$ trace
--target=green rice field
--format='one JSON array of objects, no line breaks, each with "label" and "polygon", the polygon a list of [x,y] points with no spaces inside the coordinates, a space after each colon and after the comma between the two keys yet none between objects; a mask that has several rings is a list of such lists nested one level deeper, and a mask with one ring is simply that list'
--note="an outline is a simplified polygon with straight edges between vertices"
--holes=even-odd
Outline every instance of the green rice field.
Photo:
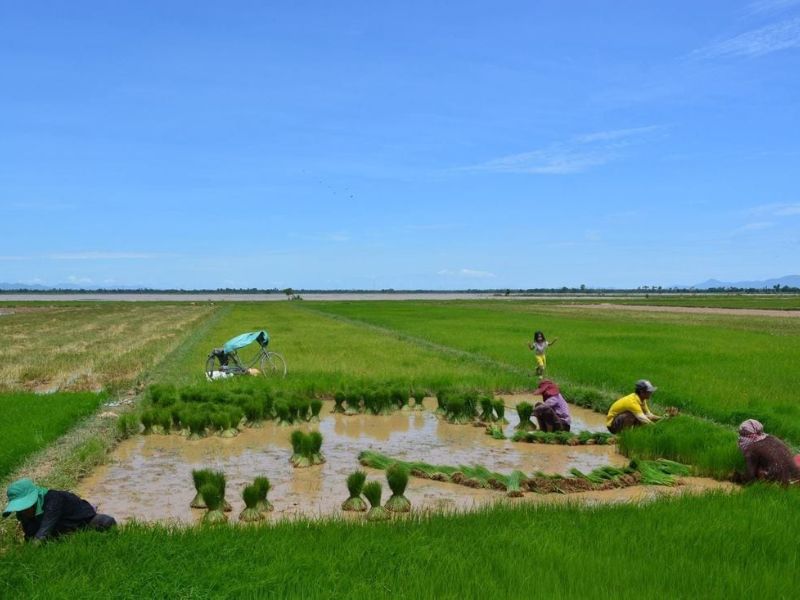
[{"label": "green rice field", "polygon": [[28,456],[56,440],[68,430],[78,420],[93,413],[105,398],[104,394],[86,393],[59,393],[46,395],[19,392],[0,394],[0,412],[4,416],[0,428],[0,480],[4,480],[8,474]]},{"label": "green rice field", "polygon": [[[723,492],[611,505],[499,505],[464,514],[418,514],[384,523],[330,519],[243,526],[188,527],[129,524],[109,534],[80,533],[35,549],[0,535],[0,598],[280,597],[460,597],[651,598],[678,597],[794,597],[797,584],[798,489],[759,485]],[[800,356],[800,319],[746,315],[619,311],[512,300],[496,301],[237,302],[198,306],[176,303],[139,303],[136,309],[116,303],[69,305],[82,320],[66,344],[54,346],[54,356],[87,340],[99,343],[92,313],[102,325],[131,316],[141,331],[159,331],[148,323],[161,322],[162,335],[151,334],[145,360],[121,353],[112,372],[126,375],[95,378],[87,389],[105,388],[112,399],[125,391],[120,381],[141,391],[143,384],[203,385],[207,352],[240,332],[266,328],[271,336],[270,348],[284,355],[290,374],[275,389],[327,398],[347,386],[403,385],[416,389],[462,388],[510,392],[534,389],[533,356],[526,346],[536,328],[559,341],[548,351],[548,376],[562,385],[569,400],[603,411],[613,399],[630,392],[635,380],[648,377],[657,387],[655,405],[680,407],[682,416],[620,435],[617,449],[632,458],[675,460],[689,465],[695,474],[728,480],[742,466],[734,426],[747,417],[760,418],[768,432],[800,445],[800,415],[794,387]],[[29,455],[52,443],[97,408],[105,396],[88,393],[31,394],[26,379],[7,375],[0,406],[8,416],[0,424],[0,473],[6,482]],[[48,331],[61,327],[57,307],[24,313],[26,331]],[[71,362],[59,358],[50,378],[70,378]],[[3,315],[3,331],[19,331],[22,325]],[[112,334],[110,344],[125,345]]]}]

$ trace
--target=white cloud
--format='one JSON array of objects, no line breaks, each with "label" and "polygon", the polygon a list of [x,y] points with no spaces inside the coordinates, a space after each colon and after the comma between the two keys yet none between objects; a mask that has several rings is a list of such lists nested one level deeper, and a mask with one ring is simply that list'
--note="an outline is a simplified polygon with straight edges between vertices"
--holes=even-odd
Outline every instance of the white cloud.
[{"label": "white cloud", "polygon": [[774,226],[774,222],[763,221],[759,222],[754,222],[748,223],[736,229],[731,233],[737,234],[764,230]]},{"label": "white cloud", "polygon": [[757,0],[747,5],[745,12],[751,15],[779,12],[790,8],[796,5],[800,4],[800,0]]},{"label": "white cloud", "polygon": [[749,210],[749,213],[753,215],[769,215],[773,217],[783,217],[800,215],[800,203],[776,203],[757,206]]},{"label": "white cloud", "polygon": [[691,56],[699,58],[754,57],[762,56],[776,51],[800,47],[800,17],[795,17],[740,34],[734,37],[716,42],[692,52]]},{"label": "white cloud", "polygon": [[641,141],[643,137],[663,128],[655,125],[643,127],[600,131],[575,136],[566,141],[553,144],[544,148],[522,153],[504,156],[476,165],[464,168],[464,170],[496,172],[503,173],[553,174],[557,175],[581,172],[610,162],[620,157],[623,149]]},{"label": "white cloud", "polygon": [[128,260],[151,259],[159,258],[158,254],[134,252],[108,252],[90,251],[88,252],[62,253],[49,254],[44,257],[53,260]]},{"label": "white cloud", "polygon": [[477,278],[481,279],[486,278],[493,278],[497,276],[494,273],[486,271],[463,268],[458,270],[448,269],[443,269],[437,272],[438,275],[453,277],[472,278]]}]

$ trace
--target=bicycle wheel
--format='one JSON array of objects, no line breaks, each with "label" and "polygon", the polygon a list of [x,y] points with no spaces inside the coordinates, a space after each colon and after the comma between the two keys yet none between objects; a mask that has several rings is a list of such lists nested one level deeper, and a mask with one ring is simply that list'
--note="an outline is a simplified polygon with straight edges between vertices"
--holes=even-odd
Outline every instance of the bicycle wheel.
[{"label": "bicycle wheel", "polygon": [[280,354],[273,352],[267,352],[261,357],[260,364],[260,369],[265,376],[270,377],[285,377],[287,372],[287,368],[285,360]]},{"label": "bicycle wheel", "polygon": [[208,379],[210,380],[212,376],[213,371],[215,370],[216,362],[216,358],[213,354],[208,357],[206,362],[205,369],[205,373]]}]

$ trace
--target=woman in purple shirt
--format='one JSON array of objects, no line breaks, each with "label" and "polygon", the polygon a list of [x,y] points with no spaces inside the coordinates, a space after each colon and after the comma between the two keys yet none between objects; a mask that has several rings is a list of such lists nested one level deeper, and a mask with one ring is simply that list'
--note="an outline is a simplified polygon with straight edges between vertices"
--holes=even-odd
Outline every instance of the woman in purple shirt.
[{"label": "woman in purple shirt", "polygon": [[533,394],[542,396],[543,402],[537,403],[534,408],[533,413],[539,424],[539,429],[546,432],[563,431],[570,431],[571,421],[568,406],[556,384],[549,380],[542,380]]}]

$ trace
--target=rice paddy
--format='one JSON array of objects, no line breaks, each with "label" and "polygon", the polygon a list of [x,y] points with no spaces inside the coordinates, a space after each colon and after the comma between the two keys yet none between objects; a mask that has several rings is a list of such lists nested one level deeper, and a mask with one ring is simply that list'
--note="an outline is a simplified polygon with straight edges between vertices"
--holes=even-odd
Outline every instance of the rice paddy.
[{"label": "rice paddy", "polygon": [[[762,486],[740,488],[728,482],[743,465],[732,425],[747,417],[761,418],[768,431],[800,443],[800,422],[790,384],[800,349],[800,321],[775,317],[619,312],[524,302],[413,302],[247,303],[211,306],[168,304],[127,306],[80,304],[62,307],[97,314],[101,329],[129,317],[142,332],[155,331],[150,324],[171,313],[175,321],[152,339],[144,361],[116,349],[125,368],[104,370],[96,360],[91,385],[67,359],[58,359],[46,385],[67,388],[77,382],[112,394],[13,394],[11,421],[4,420],[0,434],[19,429],[5,472],[10,477],[27,454],[55,440],[107,398],[117,399],[127,385],[140,393],[131,412],[115,408],[117,444],[106,463],[75,483],[75,490],[124,524],[108,535],[80,534],[38,549],[4,545],[0,589],[2,597],[116,597],[193,595],[198,597],[266,595],[416,597],[520,596],[520,589],[556,597],[593,596],[741,595],[757,584],[760,593],[789,597],[794,586],[797,490]],[[286,380],[246,377],[207,383],[202,369],[208,352],[236,334],[265,327],[271,333],[270,347],[284,355],[290,369]],[[548,374],[573,403],[571,432],[540,432],[533,414],[533,356],[526,347],[534,328],[560,339],[548,355]],[[604,410],[642,376],[656,383],[655,407],[678,406],[681,413],[655,425],[610,435],[605,427]],[[639,560],[670,567],[630,578],[624,591],[604,585],[616,559]],[[561,556],[568,579],[538,566],[514,568],[514,556]],[[153,569],[169,568],[172,576],[155,581],[124,557],[145,556]],[[55,308],[28,312],[30,330],[49,331]],[[94,328],[79,326],[76,313],[64,312],[76,335],[103,345]],[[22,424],[49,431],[35,448]],[[4,384],[15,390],[30,389],[30,380],[9,375]],[[197,556],[220,554],[226,558],[197,569]],[[80,581],[68,574],[87,557],[92,557]],[[298,577],[297,564],[312,564],[316,578]],[[453,540],[470,551],[453,553]],[[391,572],[402,569],[403,586]]]}]

